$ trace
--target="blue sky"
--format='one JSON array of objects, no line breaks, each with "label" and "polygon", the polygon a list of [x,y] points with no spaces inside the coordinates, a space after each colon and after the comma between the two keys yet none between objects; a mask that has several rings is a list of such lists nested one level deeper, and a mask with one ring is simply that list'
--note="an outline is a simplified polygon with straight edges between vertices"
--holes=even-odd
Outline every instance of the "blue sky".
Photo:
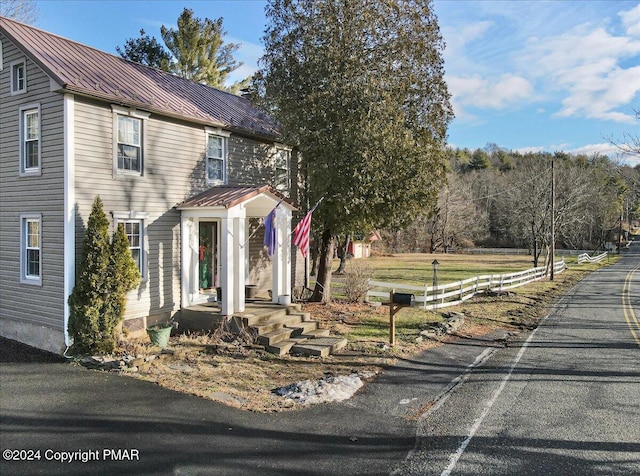
[{"label": "blue sky", "polygon": [[[634,118],[634,110],[640,110],[640,0],[619,0],[487,1],[435,0],[434,6],[447,47],[444,53],[446,76],[456,116],[449,129],[449,143],[453,146],[473,149],[493,143],[510,150],[531,151],[602,153],[615,157],[616,150],[609,143],[608,138],[622,139],[624,133],[640,136],[640,121]],[[192,8],[197,17],[223,18],[228,41],[243,44],[236,57],[245,64],[231,79],[241,79],[255,71],[258,58],[263,54],[261,40],[266,22],[263,0],[153,1],[87,1],[38,0],[39,19],[36,25],[46,30],[111,53],[129,37],[138,37],[140,28],[160,40],[160,25],[173,26],[184,7]],[[628,163],[640,162],[640,158],[627,158]]]}]

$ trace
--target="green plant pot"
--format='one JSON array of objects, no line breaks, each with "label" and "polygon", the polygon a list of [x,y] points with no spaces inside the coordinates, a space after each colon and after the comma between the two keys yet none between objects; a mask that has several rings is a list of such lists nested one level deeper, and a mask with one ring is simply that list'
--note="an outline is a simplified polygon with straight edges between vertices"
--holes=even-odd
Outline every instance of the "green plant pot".
[{"label": "green plant pot", "polygon": [[149,336],[151,342],[156,345],[160,347],[164,348],[168,346],[169,338],[171,333],[172,327],[165,328],[155,329],[151,328],[147,328],[147,333]]}]

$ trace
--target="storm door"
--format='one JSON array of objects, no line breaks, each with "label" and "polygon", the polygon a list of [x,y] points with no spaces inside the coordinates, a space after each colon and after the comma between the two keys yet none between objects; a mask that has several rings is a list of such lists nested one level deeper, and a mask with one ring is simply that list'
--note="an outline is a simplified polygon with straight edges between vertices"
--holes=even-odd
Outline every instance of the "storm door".
[{"label": "storm door", "polygon": [[218,222],[201,222],[199,224],[199,267],[198,271],[199,289],[201,294],[216,294],[216,289],[219,285],[218,266]]}]

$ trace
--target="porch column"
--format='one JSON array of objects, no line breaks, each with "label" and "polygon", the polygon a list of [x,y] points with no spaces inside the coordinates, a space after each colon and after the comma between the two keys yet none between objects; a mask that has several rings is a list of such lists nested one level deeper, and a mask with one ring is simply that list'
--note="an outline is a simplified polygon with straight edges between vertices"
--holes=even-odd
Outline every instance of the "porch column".
[{"label": "porch column", "polygon": [[221,219],[220,246],[220,260],[221,264],[220,279],[220,284],[222,292],[222,314],[229,316],[236,312],[242,312],[245,308],[245,265],[244,261],[245,253],[242,247],[245,240],[245,212],[244,208],[230,210],[228,216]]},{"label": "porch column", "polygon": [[222,304],[221,309],[223,315],[232,315],[234,311],[234,291],[233,289],[235,280],[234,277],[234,250],[233,222],[234,218],[221,218],[220,246],[220,255],[221,264],[220,281]]},{"label": "porch column", "polygon": [[289,236],[291,225],[291,211],[282,207],[277,207],[276,212],[277,242],[272,259],[272,302],[278,303],[280,295],[291,295],[291,237]]},{"label": "porch column", "polygon": [[247,220],[243,217],[233,219],[234,243],[233,265],[234,271],[234,299],[235,305],[234,312],[243,312],[245,308],[245,286],[246,282],[245,271],[245,252],[243,247],[245,240],[245,221]]},{"label": "porch column", "polygon": [[197,247],[194,243],[196,235],[194,219],[191,217],[186,217],[184,211],[181,216],[181,266],[180,270],[181,278],[181,307],[185,308],[191,305],[195,292],[194,285],[197,285],[197,271],[194,267],[194,263],[198,263],[194,259],[194,255]]}]

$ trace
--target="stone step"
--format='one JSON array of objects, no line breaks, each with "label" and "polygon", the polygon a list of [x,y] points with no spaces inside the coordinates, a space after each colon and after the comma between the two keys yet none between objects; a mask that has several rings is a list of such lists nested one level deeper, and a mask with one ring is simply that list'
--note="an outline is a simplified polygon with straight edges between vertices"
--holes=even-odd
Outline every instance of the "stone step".
[{"label": "stone step", "polygon": [[321,356],[323,357],[335,352],[345,347],[347,343],[347,339],[336,337],[322,337],[315,339],[311,339],[292,345],[288,352],[295,354],[299,354],[311,356]]},{"label": "stone step", "polygon": [[262,335],[275,330],[280,329],[284,327],[291,327],[297,325],[301,323],[300,316],[294,315],[284,315],[282,316],[274,317],[251,326],[255,330],[258,335]]}]

